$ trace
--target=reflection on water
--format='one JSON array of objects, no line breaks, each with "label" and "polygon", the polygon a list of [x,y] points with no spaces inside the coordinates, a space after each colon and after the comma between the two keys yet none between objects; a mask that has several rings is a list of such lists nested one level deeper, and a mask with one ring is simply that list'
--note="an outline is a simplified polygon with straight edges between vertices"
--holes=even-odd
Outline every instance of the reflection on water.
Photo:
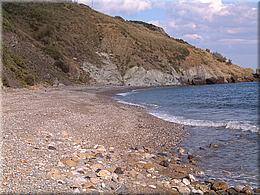
[{"label": "reflection on water", "polygon": [[202,127],[186,127],[190,134],[186,140],[182,144],[188,151],[194,155],[199,156],[199,165],[204,170],[206,177],[211,178],[216,178],[225,180],[234,185],[241,184],[247,184],[249,183],[253,186],[257,187],[259,179],[258,172],[259,174],[258,165],[258,146],[259,138],[257,133],[244,132],[240,132],[235,130],[229,130],[221,128],[217,129],[214,129]]}]

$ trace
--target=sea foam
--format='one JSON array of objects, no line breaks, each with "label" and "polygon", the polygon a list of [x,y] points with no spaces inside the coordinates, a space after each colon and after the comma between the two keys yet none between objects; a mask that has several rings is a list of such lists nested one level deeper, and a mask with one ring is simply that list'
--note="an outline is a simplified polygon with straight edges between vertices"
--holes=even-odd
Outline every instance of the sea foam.
[{"label": "sea foam", "polygon": [[179,116],[175,116],[163,113],[150,112],[150,114],[156,117],[164,120],[167,121],[188,126],[199,127],[212,127],[216,128],[220,127],[228,129],[240,130],[245,131],[249,131],[259,133],[259,128],[256,126],[251,124],[247,121],[214,121],[206,120],[186,119],[186,118]]},{"label": "sea foam", "polygon": [[124,97],[137,92],[137,90],[131,90],[131,91],[120,93],[115,94],[118,96],[120,96]]}]

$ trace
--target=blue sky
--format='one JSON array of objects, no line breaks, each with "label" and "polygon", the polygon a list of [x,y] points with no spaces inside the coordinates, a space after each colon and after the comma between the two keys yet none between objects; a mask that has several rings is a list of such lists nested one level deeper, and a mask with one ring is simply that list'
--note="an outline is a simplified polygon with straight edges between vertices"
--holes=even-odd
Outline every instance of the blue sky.
[{"label": "blue sky", "polygon": [[222,53],[225,57],[232,59],[233,62],[244,67],[250,67],[255,69],[257,66],[257,14],[258,0],[79,0],[79,2],[84,3],[91,6],[98,11],[114,16],[118,15],[121,16],[127,20],[141,20],[164,28],[164,29],[170,36],[183,39],[198,47],[205,48]]}]

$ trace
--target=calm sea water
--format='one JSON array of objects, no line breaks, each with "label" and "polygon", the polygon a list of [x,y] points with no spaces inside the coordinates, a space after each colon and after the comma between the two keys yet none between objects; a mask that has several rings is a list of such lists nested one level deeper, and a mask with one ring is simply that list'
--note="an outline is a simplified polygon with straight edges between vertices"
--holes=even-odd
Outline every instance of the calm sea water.
[{"label": "calm sea water", "polygon": [[[206,178],[216,178],[225,180],[234,185],[249,183],[253,186],[259,185],[258,155],[259,151],[258,145],[259,141],[259,128],[257,111],[258,103],[258,83],[237,83],[235,84],[206,85],[200,86],[186,86],[163,88],[157,88],[141,90],[134,90],[130,92],[117,94],[115,98],[120,102],[140,106],[146,108],[149,113],[159,118],[172,122],[183,124],[190,134],[182,144],[186,148],[188,148],[188,152],[199,157],[199,165],[204,170]],[[210,144],[214,145],[217,147],[210,147]]]}]

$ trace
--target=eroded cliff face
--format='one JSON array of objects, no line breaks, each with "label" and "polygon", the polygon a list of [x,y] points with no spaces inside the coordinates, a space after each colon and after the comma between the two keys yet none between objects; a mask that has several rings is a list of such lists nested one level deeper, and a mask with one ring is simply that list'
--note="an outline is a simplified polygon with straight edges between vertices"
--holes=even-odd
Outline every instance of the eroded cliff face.
[{"label": "eroded cliff face", "polygon": [[13,87],[23,87],[29,85],[39,84],[54,85],[56,81],[68,85],[77,83],[86,84],[141,86],[179,85],[184,84],[206,84],[245,81],[251,81],[253,78],[251,69],[245,69],[233,64],[220,61],[210,53],[195,47],[182,40],[171,38],[160,28],[153,25],[137,21],[127,21],[118,17],[111,17],[97,12],[84,5],[64,3],[3,3],[3,10],[3,81],[5,85]]}]

